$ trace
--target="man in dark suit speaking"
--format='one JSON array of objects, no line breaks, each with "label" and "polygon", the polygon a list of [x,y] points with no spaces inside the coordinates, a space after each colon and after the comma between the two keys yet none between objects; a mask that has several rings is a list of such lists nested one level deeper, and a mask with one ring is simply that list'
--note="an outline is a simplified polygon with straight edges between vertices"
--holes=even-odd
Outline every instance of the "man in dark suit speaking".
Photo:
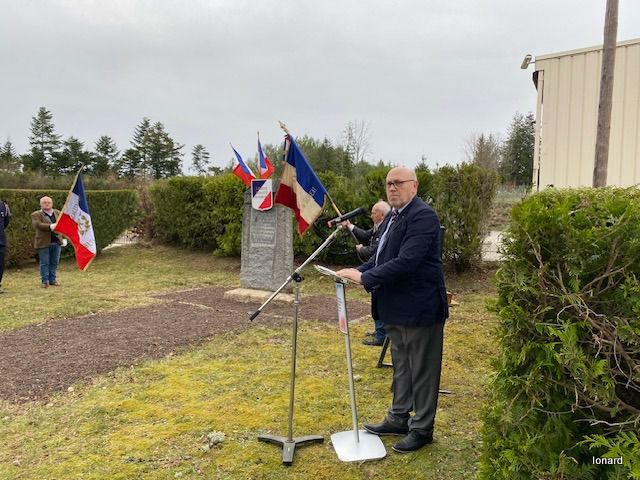
[{"label": "man in dark suit speaking", "polygon": [[403,166],[391,169],[386,178],[387,201],[393,207],[381,227],[383,232],[375,255],[357,269],[349,268],[336,272],[341,276],[362,284],[367,291],[372,293],[372,308],[383,321],[391,343],[393,366],[393,400],[385,418],[380,424],[364,424],[365,430],[378,435],[407,435],[392,446],[395,451],[403,453],[416,450],[432,442],[440,379],[444,323],[448,315],[447,297],[440,255],[440,222],[434,211],[417,196],[418,182],[414,171]]}]

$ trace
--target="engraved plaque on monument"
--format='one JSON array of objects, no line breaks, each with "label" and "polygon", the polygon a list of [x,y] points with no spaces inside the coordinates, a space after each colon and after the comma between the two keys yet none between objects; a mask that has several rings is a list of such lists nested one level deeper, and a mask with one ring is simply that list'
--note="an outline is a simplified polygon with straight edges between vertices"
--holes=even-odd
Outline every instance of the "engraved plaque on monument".
[{"label": "engraved plaque on monument", "polygon": [[273,291],[280,287],[293,270],[293,250],[292,239],[293,231],[291,210],[278,204],[266,211],[259,211],[252,208],[250,191],[245,192],[242,229],[241,267],[240,282],[242,288],[249,288]]}]

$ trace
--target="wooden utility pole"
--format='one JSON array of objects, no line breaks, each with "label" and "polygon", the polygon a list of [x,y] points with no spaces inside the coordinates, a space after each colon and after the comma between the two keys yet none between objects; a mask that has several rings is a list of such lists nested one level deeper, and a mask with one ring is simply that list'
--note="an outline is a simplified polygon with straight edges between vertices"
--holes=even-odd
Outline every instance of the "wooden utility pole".
[{"label": "wooden utility pole", "polygon": [[615,62],[616,44],[618,21],[618,0],[607,0],[604,33],[599,105],[596,140],[595,159],[593,177],[593,187],[606,187],[610,131]]}]

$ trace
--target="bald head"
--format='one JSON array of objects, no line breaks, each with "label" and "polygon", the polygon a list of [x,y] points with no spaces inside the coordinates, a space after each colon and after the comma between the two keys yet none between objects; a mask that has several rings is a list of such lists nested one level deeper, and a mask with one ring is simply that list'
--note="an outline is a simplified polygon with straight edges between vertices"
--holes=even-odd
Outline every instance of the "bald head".
[{"label": "bald head", "polygon": [[391,209],[390,205],[386,201],[381,200],[374,204],[371,211],[371,217],[373,221],[374,225],[379,225],[387,214]]},{"label": "bald head", "polygon": [[388,202],[391,206],[397,209],[401,208],[408,204],[417,194],[418,183],[416,174],[414,170],[406,167],[395,167],[388,172],[386,179],[386,190]]}]

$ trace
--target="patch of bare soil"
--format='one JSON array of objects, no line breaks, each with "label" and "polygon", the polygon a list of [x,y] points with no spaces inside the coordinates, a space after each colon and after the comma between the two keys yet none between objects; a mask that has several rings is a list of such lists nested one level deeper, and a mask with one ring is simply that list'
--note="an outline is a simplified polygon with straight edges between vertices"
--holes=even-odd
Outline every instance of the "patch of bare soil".
[{"label": "patch of bare soil", "polygon": [[[209,287],[155,296],[163,301],[151,306],[74,318],[55,320],[0,334],[0,399],[18,403],[44,399],[57,392],[66,391],[71,385],[114,370],[119,367],[127,367],[149,359],[161,358],[181,348],[198,345],[222,333],[240,331],[255,325],[285,325],[293,318],[293,306],[276,302],[270,303],[252,323],[248,317],[260,306],[250,303],[243,303],[223,298],[225,287]],[[334,322],[338,316],[335,297],[305,296],[300,303],[299,320],[304,321]],[[353,301],[348,304],[350,319],[366,316],[370,310],[369,304]]]}]

